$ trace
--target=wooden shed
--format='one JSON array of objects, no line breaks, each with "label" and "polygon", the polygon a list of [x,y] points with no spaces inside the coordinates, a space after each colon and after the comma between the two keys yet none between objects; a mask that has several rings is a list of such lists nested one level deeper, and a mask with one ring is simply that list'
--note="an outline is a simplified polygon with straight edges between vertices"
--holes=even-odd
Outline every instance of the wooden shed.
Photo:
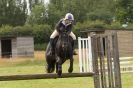
[{"label": "wooden shed", "polygon": [[90,33],[94,32],[98,34],[111,34],[113,32],[117,32],[118,40],[118,44],[120,57],[130,57],[131,56],[132,58],[133,54],[133,30],[131,29],[105,29],[107,30],[103,29],[88,29],[84,31],[80,31],[84,33],[86,33],[89,37]]},{"label": "wooden shed", "polygon": [[34,55],[34,41],[33,37],[29,36],[27,37],[0,37],[0,56],[1,58],[16,57],[33,57]]}]

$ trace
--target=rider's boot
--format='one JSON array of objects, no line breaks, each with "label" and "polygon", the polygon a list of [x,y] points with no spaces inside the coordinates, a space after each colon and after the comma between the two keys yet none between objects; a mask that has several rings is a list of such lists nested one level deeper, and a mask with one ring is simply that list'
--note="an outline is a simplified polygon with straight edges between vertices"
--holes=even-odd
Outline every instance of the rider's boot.
[{"label": "rider's boot", "polygon": [[75,50],[75,46],[76,40],[73,40],[73,45],[72,43],[73,50],[73,54],[76,55],[77,55],[77,54]]},{"label": "rider's boot", "polygon": [[51,54],[54,54],[54,48],[53,43],[54,39],[52,38],[50,38],[50,43],[51,49],[50,47]]}]

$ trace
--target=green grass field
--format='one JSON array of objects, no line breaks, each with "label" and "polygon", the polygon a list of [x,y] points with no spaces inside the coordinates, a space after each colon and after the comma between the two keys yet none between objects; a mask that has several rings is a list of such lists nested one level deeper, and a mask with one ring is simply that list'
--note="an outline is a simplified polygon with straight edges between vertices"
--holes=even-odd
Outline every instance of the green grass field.
[{"label": "green grass field", "polygon": [[[89,77],[82,77],[84,78],[78,77],[80,78],[73,78],[51,79],[46,79],[30,80],[25,80],[9,81],[0,81],[0,88],[94,88],[93,83],[93,78]],[[14,60],[1,62],[0,67],[0,75],[7,75],[24,74],[28,74],[41,73],[45,73],[45,60],[41,59],[27,59],[29,60],[15,61]],[[125,73],[127,74],[122,74],[122,84],[123,88],[133,88],[133,73]],[[74,66],[74,72],[79,72],[78,60],[75,59]],[[69,65],[69,61],[67,61],[63,66],[63,72],[67,72],[68,67]],[[6,64],[3,64],[4,63]]]}]

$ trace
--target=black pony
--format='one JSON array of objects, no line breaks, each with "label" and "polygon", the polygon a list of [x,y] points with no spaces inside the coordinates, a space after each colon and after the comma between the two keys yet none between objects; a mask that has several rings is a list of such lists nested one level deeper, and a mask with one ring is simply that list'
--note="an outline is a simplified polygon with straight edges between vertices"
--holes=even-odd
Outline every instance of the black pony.
[{"label": "black pony", "polygon": [[55,54],[51,54],[50,48],[51,48],[50,44],[48,44],[46,51],[46,57],[47,67],[46,69],[48,73],[50,73],[54,72],[56,66],[56,74],[57,72],[58,76],[61,76],[62,72],[62,65],[65,61],[69,59],[70,61],[70,66],[68,70],[68,71],[70,74],[73,70],[73,40],[69,35],[68,33],[63,31],[64,32],[60,32],[58,38],[57,36],[54,40],[55,50]]}]

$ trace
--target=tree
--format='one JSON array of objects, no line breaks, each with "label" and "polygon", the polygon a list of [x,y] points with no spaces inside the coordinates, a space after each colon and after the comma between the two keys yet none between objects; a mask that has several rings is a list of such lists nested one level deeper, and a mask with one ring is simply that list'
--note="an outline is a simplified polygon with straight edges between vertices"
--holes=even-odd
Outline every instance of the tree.
[{"label": "tree", "polygon": [[116,12],[117,20],[118,20],[122,23],[124,23],[128,22],[133,23],[133,0],[117,0],[116,3],[117,8]]},{"label": "tree", "polygon": [[81,0],[83,1],[79,0],[50,0],[50,3],[48,9],[49,12],[48,13],[49,17],[48,18],[52,21],[48,22],[53,24],[54,21],[54,24],[57,20],[58,19],[62,17],[67,13],[69,12],[73,14],[74,14],[75,20],[77,22],[84,22],[86,20],[90,20],[90,18],[95,16],[95,20],[104,20],[106,22],[110,23],[110,22],[114,16],[115,10],[114,1],[112,0]]},{"label": "tree", "polygon": [[0,26],[3,25],[7,24],[10,25],[14,26],[19,25],[24,25],[25,21],[26,21],[27,13],[26,14],[27,10],[26,5],[27,7],[26,2],[26,0],[24,0],[22,3],[21,0],[1,0],[0,3]]},{"label": "tree", "polygon": [[94,21],[99,20],[103,21],[108,24],[110,24],[115,16],[115,4],[113,3],[116,3],[112,0],[95,0],[93,3],[91,12],[87,13],[87,19],[90,20]]},{"label": "tree", "polygon": [[33,7],[34,9],[34,6],[40,4],[41,2],[42,4],[44,0],[28,0],[29,2],[29,10],[31,11]]},{"label": "tree", "polygon": [[44,4],[39,3],[41,4],[36,4],[32,9],[31,14],[28,16],[27,21],[28,24],[33,24],[31,25],[36,24],[42,24],[46,23],[47,17],[46,9],[45,8]]},{"label": "tree", "polygon": [[[73,14],[75,18],[76,23],[77,21],[82,22],[86,19],[86,13],[90,11],[90,9],[89,11],[90,5],[87,5],[91,2],[88,2],[88,0],[82,0],[82,2],[79,0],[50,0],[50,2],[48,6],[48,12],[47,10],[48,14],[48,23],[52,25],[54,28],[55,23],[57,23],[57,21],[65,16],[65,14],[69,12]],[[92,0],[89,0],[90,1]]]}]

